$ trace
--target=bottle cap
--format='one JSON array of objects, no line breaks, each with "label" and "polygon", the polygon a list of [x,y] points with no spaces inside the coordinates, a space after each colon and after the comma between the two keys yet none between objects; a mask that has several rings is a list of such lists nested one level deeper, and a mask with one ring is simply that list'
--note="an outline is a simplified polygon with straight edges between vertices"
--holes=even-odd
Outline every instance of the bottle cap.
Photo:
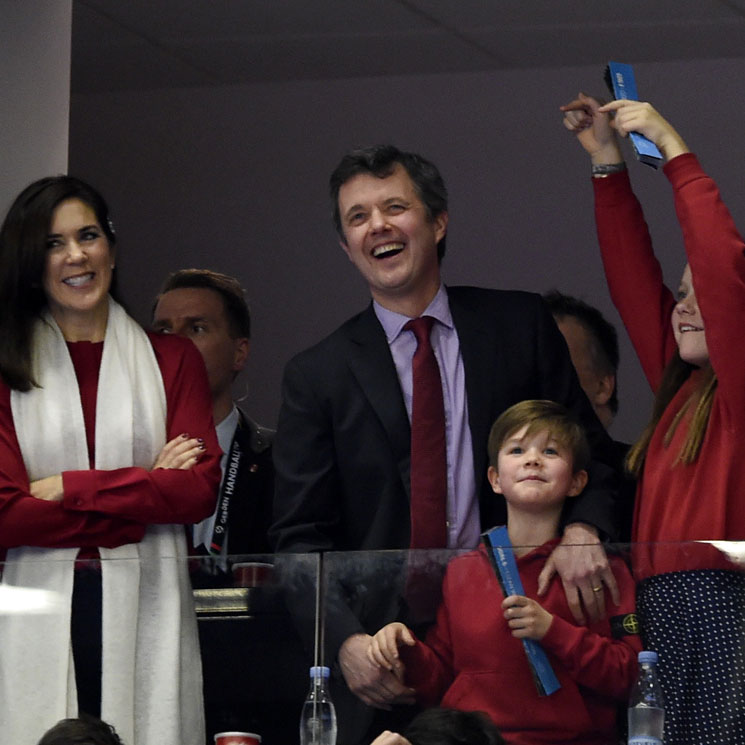
[{"label": "bottle cap", "polygon": [[325,666],[311,666],[310,669],[310,677],[314,679],[317,678],[330,678],[330,671],[329,667]]},{"label": "bottle cap", "polygon": [[649,663],[656,664],[658,661],[658,653],[655,651],[641,651],[638,655],[638,659],[639,663]]}]

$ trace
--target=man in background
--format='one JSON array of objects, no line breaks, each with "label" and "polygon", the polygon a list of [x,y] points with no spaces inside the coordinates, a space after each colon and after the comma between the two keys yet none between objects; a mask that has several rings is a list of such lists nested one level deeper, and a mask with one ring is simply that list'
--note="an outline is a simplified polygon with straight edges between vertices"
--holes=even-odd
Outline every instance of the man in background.
[{"label": "man in background", "polygon": [[[219,442],[224,454],[222,463],[223,475],[215,514],[192,527],[193,547],[197,552],[224,559],[227,555],[269,553],[267,531],[271,516],[274,475],[271,452],[274,431],[259,425],[233,401],[233,382],[246,364],[250,347],[251,320],[243,289],[235,278],[205,269],[184,269],[169,275],[157,296],[153,311],[153,327],[156,332],[177,334],[191,339],[200,351],[205,362],[213,400],[213,415]],[[209,585],[232,584],[224,562],[203,563],[202,572],[192,577],[196,584],[204,582]],[[200,574],[214,573],[213,582]]]},{"label": "man in background", "polygon": [[[153,307],[153,327],[156,332],[177,334],[192,339],[204,359],[213,400],[213,415],[220,446],[224,453],[222,461],[223,474],[215,514],[190,528],[194,552],[205,557],[190,568],[193,587],[218,593],[234,584],[227,556],[269,553],[267,531],[271,515],[274,481],[271,450],[274,431],[258,425],[233,399],[233,383],[247,363],[250,348],[251,318],[242,287],[235,278],[206,269],[184,269],[171,274],[164,283]],[[301,698],[306,683],[303,675],[300,691],[292,676],[273,674],[273,666],[279,654],[295,662],[299,640],[295,640],[288,618],[276,612],[253,615],[249,625],[242,619],[199,617],[199,628],[204,684],[206,727],[209,741],[219,731],[246,730],[261,732],[270,740],[284,741],[289,735],[284,712]]]},{"label": "man in background", "polygon": [[575,297],[554,290],[544,295],[544,299],[567,343],[572,361],[578,375],[580,383],[603,426],[609,429],[618,410],[617,373],[619,362],[619,350],[616,330],[604,317],[598,309]]},{"label": "man in background", "polygon": [[[617,375],[620,357],[616,330],[597,308],[575,297],[553,290],[543,295],[545,301],[565,339],[581,385],[603,426],[609,430],[618,411]],[[618,506],[620,511],[619,536],[620,541],[630,541],[636,483],[627,475],[620,488]],[[619,464],[623,462],[630,445],[626,443],[614,441]]]}]

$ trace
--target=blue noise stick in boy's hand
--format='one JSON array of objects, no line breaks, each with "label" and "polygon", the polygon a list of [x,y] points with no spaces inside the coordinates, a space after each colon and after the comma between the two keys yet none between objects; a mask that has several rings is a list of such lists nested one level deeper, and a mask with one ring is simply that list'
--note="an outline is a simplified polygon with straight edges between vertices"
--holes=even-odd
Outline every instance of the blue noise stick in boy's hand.
[{"label": "blue noise stick in boy's hand", "polygon": [[[512,595],[525,595],[506,526],[500,526],[482,534],[488,555],[505,597]],[[539,695],[547,696],[553,693],[561,687],[544,651],[538,642],[532,639],[522,639],[528,661],[530,665]]]},{"label": "blue noise stick in boy's hand", "polygon": [[[632,67],[627,64],[610,61],[606,69],[606,82],[613,93],[616,99],[624,99],[638,101],[639,99]],[[663,157],[656,145],[643,135],[637,132],[630,132],[629,134],[637,159],[641,162],[656,168],[664,161]]]}]

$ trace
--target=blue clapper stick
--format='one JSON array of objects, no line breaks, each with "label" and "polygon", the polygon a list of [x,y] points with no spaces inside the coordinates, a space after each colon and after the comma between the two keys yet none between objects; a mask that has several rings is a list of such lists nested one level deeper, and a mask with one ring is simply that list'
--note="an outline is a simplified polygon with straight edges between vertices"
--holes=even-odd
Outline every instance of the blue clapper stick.
[{"label": "blue clapper stick", "polygon": [[[638,101],[639,99],[634,74],[631,65],[610,61],[607,71],[615,98]],[[643,135],[637,132],[630,132],[629,134],[637,159],[643,163],[658,168],[663,160],[663,156],[655,144]]]},{"label": "blue clapper stick", "polygon": [[[506,526],[499,526],[492,529],[482,534],[487,551],[503,593],[505,597],[512,595],[525,595],[518,570],[511,542],[509,538]],[[530,665],[539,695],[548,696],[558,690],[561,686],[552,668],[544,651],[536,640],[530,639],[521,639]]]}]

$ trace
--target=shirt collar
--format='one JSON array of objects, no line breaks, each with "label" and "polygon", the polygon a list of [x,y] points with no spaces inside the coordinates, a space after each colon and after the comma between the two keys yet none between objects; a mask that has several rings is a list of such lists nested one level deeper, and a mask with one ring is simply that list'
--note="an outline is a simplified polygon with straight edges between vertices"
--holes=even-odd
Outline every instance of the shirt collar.
[{"label": "shirt collar", "polygon": [[[402,314],[386,309],[373,299],[373,309],[384,330],[388,343],[393,343],[402,331],[405,324],[412,319]],[[435,296],[421,315],[434,317],[438,322],[451,329],[454,327],[445,286],[441,284]]]},{"label": "shirt collar", "polygon": [[239,412],[235,404],[230,412],[222,421],[217,424],[215,428],[219,444],[223,452],[227,453],[231,445],[234,434],[239,421]]}]

